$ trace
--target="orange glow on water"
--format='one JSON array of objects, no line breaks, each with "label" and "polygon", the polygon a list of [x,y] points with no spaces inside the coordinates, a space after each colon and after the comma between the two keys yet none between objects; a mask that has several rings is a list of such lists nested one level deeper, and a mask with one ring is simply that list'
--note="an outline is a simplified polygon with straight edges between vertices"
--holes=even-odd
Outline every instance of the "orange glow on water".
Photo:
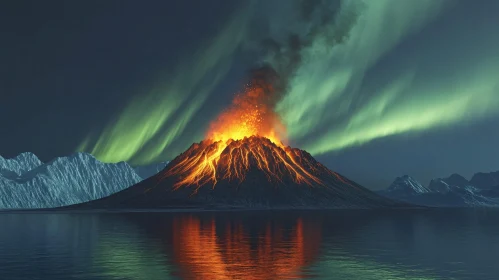
[{"label": "orange glow on water", "polygon": [[303,277],[302,272],[303,267],[314,261],[318,254],[321,240],[321,231],[316,224],[304,224],[303,220],[299,219],[290,227],[285,227],[281,224],[267,223],[265,230],[252,238],[244,228],[242,223],[227,223],[220,228],[214,219],[204,222],[193,216],[174,219],[173,244],[174,260],[179,266],[181,276],[186,279],[245,279],[249,280],[266,279],[298,279]]}]

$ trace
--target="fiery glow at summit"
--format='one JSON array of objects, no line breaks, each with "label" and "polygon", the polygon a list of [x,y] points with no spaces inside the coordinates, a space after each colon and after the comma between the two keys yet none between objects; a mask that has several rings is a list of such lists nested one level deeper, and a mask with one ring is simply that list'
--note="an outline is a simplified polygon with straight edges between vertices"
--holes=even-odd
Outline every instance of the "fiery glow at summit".
[{"label": "fiery glow at summit", "polygon": [[194,144],[188,150],[178,157],[164,175],[164,177],[175,176],[180,179],[174,184],[174,190],[184,186],[193,186],[195,192],[202,186],[208,184],[214,187],[218,182],[225,180],[242,182],[251,169],[259,170],[269,182],[278,182],[291,181],[298,184],[313,185],[320,185],[324,183],[313,173],[317,173],[324,168],[309,156],[305,156],[303,151],[285,146],[286,140],[285,134],[286,130],[274,108],[277,93],[272,83],[263,75],[256,74],[243,91],[236,95],[230,107],[220,114],[217,119],[212,122],[206,135],[206,139],[200,143]]},{"label": "fiery glow at summit", "polygon": [[277,113],[275,113],[272,103],[274,89],[272,85],[261,80],[255,80],[247,86],[243,92],[235,96],[230,108],[221,113],[215,121],[211,123],[210,128],[205,138],[215,141],[241,140],[245,137],[255,136],[259,136],[267,138],[277,145],[282,145],[286,140],[285,134],[286,130]]}]

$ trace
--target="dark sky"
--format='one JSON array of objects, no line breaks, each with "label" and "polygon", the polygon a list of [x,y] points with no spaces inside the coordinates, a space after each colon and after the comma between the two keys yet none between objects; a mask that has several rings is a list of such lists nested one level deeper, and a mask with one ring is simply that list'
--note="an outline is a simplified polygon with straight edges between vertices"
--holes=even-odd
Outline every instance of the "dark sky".
[{"label": "dark sky", "polygon": [[[300,1],[110,1],[19,1],[0,2],[0,119],[0,156],[11,157],[26,151],[34,152],[44,161],[78,151],[90,152],[103,161],[128,161],[135,165],[170,159],[202,138],[210,121],[229,104],[234,93],[241,89],[248,71],[258,62],[267,62],[282,73],[287,72],[288,90],[275,108],[287,126],[290,145],[308,150],[329,167],[371,188],[384,188],[397,176],[409,174],[426,185],[431,178],[447,176],[455,172],[469,178],[474,172],[499,170],[499,24],[499,2],[494,0],[460,1],[423,0],[419,1],[344,1],[326,6],[300,5]],[[292,58],[286,39],[291,33],[303,38],[296,63],[290,64],[288,58]],[[281,44],[285,60],[280,59],[261,44],[267,37]],[[334,12],[335,16],[322,22],[323,15]],[[305,9],[312,11],[309,17],[303,17]]]}]

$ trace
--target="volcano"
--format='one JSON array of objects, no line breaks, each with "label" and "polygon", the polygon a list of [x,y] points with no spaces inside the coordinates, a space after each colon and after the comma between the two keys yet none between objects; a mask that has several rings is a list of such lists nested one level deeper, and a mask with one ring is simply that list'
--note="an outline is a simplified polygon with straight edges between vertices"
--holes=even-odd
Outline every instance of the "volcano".
[{"label": "volcano", "polygon": [[259,136],[251,136],[239,140],[217,141],[207,140],[194,144],[187,150],[172,161],[165,169],[154,176],[129,188],[105,198],[79,205],[94,208],[148,208],[206,207],[223,208],[228,207],[257,208],[368,208],[394,206],[399,204],[383,198],[343,176],[330,170],[316,160],[308,153],[302,150],[273,143],[270,139]]},{"label": "volcano", "polygon": [[282,91],[275,73],[266,69],[252,72],[252,78],[243,91],[236,95],[230,107],[225,110],[211,123],[203,141],[192,146],[176,158],[162,171],[147,180],[109,197],[85,204],[92,207],[117,208],[157,208],[186,206],[235,207],[316,207],[339,208],[388,206],[394,203],[364,188],[352,181],[328,169],[317,161],[308,153],[302,150],[286,146],[286,130],[279,116],[274,109]]}]

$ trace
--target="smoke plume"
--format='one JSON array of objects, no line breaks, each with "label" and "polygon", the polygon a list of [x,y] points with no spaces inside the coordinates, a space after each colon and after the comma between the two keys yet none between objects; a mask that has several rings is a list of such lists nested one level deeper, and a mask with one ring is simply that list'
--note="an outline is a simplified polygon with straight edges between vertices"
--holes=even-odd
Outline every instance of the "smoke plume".
[{"label": "smoke plume", "polygon": [[311,52],[319,40],[321,46],[331,49],[346,40],[359,15],[359,5],[346,8],[345,1],[336,0],[332,1],[318,0],[300,0],[294,1],[290,10],[283,11],[289,14],[276,25],[276,19],[272,17],[267,17],[267,21],[259,22],[259,31],[253,32],[266,35],[257,39],[256,47],[261,58],[254,69],[250,69],[250,80],[254,79],[255,75],[261,79],[262,75],[269,75],[266,79],[272,81],[274,88],[274,106],[283,97],[288,89],[290,79],[295,75],[296,71],[305,60],[304,54]]}]

